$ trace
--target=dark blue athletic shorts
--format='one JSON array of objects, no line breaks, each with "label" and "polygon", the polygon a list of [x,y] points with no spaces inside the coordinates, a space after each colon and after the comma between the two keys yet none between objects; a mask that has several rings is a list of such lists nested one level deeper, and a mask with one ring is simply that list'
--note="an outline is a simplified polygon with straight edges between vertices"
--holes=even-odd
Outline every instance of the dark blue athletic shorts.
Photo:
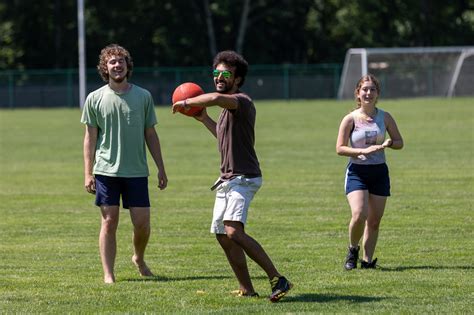
[{"label": "dark blue athletic shorts", "polygon": [[120,206],[120,196],[122,196],[122,200],[123,208],[128,209],[131,207],[150,207],[148,188],[148,178],[146,177],[131,178],[119,177],[112,177],[100,175],[95,175],[96,183],[96,198],[95,205],[100,206],[104,205],[111,206]]},{"label": "dark blue athletic shorts", "polygon": [[346,195],[355,190],[368,190],[370,194],[382,196],[390,196],[390,184],[389,171],[386,163],[373,165],[362,165],[350,163],[347,168],[345,182],[345,189]]}]

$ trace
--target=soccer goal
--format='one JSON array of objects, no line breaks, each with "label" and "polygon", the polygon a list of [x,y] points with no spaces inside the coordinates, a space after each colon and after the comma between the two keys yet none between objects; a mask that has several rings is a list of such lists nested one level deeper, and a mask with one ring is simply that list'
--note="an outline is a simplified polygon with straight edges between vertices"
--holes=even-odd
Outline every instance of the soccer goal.
[{"label": "soccer goal", "polygon": [[354,90],[357,82],[361,76],[369,73],[373,74],[380,80],[383,97],[394,98],[434,96],[438,97],[467,96],[474,96],[474,46],[463,46],[459,47],[430,47],[408,48],[355,48],[347,50],[338,92],[338,99],[345,99],[354,98]]}]

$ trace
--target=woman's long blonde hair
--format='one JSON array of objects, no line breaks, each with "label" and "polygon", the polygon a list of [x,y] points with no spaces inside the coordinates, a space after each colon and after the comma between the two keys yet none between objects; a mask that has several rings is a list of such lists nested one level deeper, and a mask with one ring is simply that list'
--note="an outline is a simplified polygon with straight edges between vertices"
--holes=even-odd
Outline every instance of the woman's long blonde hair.
[{"label": "woman's long blonde hair", "polygon": [[375,102],[376,105],[378,98],[380,94],[380,84],[378,80],[375,76],[371,74],[367,74],[367,75],[362,76],[357,83],[354,93],[356,104],[357,102],[357,107],[354,109],[357,109],[361,107],[361,101],[358,96],[360,89],[364,82],[370,82],[374,83],[375,86],[377,91],[377,98]]}]

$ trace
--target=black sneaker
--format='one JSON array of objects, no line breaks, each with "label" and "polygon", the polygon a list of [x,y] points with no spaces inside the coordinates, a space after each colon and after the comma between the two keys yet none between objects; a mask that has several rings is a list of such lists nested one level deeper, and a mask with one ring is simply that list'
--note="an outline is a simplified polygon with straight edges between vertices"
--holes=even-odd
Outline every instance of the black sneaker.
[{"label": "black sneaker", "polygon": [[271,302],[276,302],[286,295],[289,290],[293,287],[293,284],[288,281],[285,277],[281,276],[279,277],[275,277],[272,279],[270,281],[272,292],[269,298]]},{"label": "black sneaker", "polygon": [[349,247],[344,266],[345,269],[348,270],[356,269],[357,267],[357,263],[359,255],[359,251],[360,247],[358,245],[357,248],[353,247]]},{"label": "black sneaker", "polygon": [[375,259],[370,263],[363,260],[361,262],[361,269],[376,269],[376,266],[377,258]]}]

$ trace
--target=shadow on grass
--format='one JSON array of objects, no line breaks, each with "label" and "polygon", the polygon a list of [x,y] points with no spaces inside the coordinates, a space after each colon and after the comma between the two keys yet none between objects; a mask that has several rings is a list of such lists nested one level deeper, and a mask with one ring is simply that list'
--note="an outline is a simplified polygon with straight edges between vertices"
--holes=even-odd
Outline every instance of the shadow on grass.
[{"label": "shadow on grass", "polygon": [[183,281],[204,280],[219,280],[231,278],[233,277],[229,276],[207,276],[203,275],[205,276],[197,276],[179,277],[175,277],[157,276],[149,277],[133,278],[125,279],[122,281],[135,282],[160,282],[179,281]]},{"label": "shadow on grass", "polygon": [[430,266],[427,265],[423,266],[409,266],[387,267],[381,267],[377,269],[383,272],[400,272],[412,270],[470,270],[474,269],[474,267],[472,266]]},{"label": "shadow on grass", "polygon": [[385,298],[379,297],[364,296],[352,295],[341,295],[319,294],[309,293],[307,294],[293,295],[287,296],[283,299],[278,302],[279,303],[302,302],[311,302],[326,303],[333,302],[346,301],[354,303],[366,303],[383,300]]},{"label": "shadow on grass", "polygon": [[[235,278],[231,275],[225,276],[212,276],[204,275],[202,276],[198,276],[176,277],[157,276],[149,277],[141,277],[124,279],[123,281],[130,282],[161,282],[178,281],[182,281],[205,280],[218,280]],[[252,279],[268,279],[264,276],[254,276],[256,277],[252,277]]]}]

